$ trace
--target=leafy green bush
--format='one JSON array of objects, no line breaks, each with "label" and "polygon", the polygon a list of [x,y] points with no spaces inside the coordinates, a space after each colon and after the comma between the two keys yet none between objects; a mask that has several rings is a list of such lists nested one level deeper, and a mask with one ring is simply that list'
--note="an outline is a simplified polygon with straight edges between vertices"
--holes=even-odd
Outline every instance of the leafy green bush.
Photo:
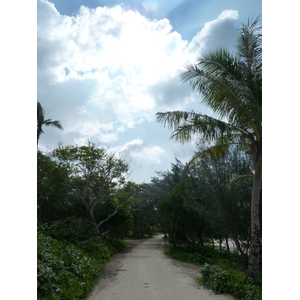
[{"label": "leafy green bush", "polygon": [[37,277],[37,291],[38,299],[58,299],[69,299],[71,300],[80,299],[90,291],[100,273],[100,266],[97,261],[87,256],[83,255],[82,251],[75,246],[66,242],[57,241],[51,237],[38,232],[37,239],[37,260],[38,264]]},{"label": "leafy green bush", "polygon": [[[67,241],[69,240],[64,238],[62,223],[57,222],[52,228],[39,224],[37,238],[37,260],[38,264],[37,275],[37,290],[38,300],[42,299],[51,300],[58,300],[62,299],[69,300],[83,299],[91,290],[99,277],[104,264],[108,262],[113,255],[124,250],[128,246],[128,242],[115,240],[111,241],[104,241],[97,237],[82,241],[77,241],[75,245]],[[63,240],[58,240],[47,234],[56,234]],[[70,228],[66,230],[72,232],[74,231]]]},{"label": "leafy green bush", "polygon": [[241,300],[258,300],[262,299],[262,290],[260,286],[256,286],[253,282],[253,280],[244,273],[231,270],[225,270],[215,265],[211,265],[206,263],[201,270],[202,277],[199,278],[199,282],[205,286],[210,288],[218,294],[225,293],[231,294]]},{"label": "leafy green bush", "polygon": [[103,263],[105,263],[109,261],[112,255],[107,245],[108,244],[99,238],[101,237],[94,237],[96,238],[91,238],[85,241],[78,243],[78,246],[89,256]]}]

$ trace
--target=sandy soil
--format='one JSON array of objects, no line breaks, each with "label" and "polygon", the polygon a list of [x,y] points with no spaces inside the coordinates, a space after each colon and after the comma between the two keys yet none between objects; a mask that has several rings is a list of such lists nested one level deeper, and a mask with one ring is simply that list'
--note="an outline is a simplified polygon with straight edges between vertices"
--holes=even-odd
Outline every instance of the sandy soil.
[{"label": "sandy soil", "polygon": [[181,300],[185,299],[194,300],[231,300],[235,298],[228,295],[216,295],[212,292],[199,286],[196,277],[200,275],[199,271],[199,267],[167,258],[163,253],[166,246],[161,235],[152,239],[133,241],[127,252],[114,256],[107,266],[104,274],[88,298],[88,300],[160,300]]}]

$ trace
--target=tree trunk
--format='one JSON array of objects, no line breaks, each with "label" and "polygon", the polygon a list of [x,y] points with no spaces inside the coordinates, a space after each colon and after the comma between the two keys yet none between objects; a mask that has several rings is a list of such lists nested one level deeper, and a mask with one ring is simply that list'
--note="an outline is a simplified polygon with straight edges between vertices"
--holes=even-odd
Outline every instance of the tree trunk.
[{"label": "tree trunk", "polygon": [[38,147],[38,143],[40,135],[42,131],[42,128],[40,124],[38,124],[37,133],[37,145]]},{"label": "tree trunk", "polygon": [[196,227],[196,231],[199,241],[200,245],[203,246],[204,246],[203,239],[202,235],[200,230]]},{"label": "tree trunk", "polygon": [[228,253],[230,250],[227,236],[225,239],[227,248]]},{"label": "tree trunk", "polygon": [[261,231],[259,215],[260,194],[261,190],[262,178],[262,153],[260,149],[259,153],[256,153],[254,161],[254,170],[255,172],[253,185],[251,203],[251,238],[249,256],[248,275],[251,276],[256,283],[261,283],[261,242],[260,237]]},{"label": "tree trunk", "polygon": [[243,262],[244,260],[245,265],[249,264],[248,263],[248,256],[244,253],[242,248],[241,247],[240,243],[238,239],[238,237],[236,233],[236,231],[233,235],[233,237],[232,237],[235,243],[236,247],[238,251],[241,255]]}]

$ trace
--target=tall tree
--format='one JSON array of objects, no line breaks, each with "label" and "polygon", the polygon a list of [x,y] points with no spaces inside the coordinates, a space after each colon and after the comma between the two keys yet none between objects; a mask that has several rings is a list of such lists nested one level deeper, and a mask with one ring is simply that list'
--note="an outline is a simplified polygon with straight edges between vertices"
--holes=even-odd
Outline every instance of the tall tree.
[{"label": "tall tree", "polygon": [[197,65],[186,65],[187,70],[180,76],[183,82],[189,81],[194,89],[202,95],[202,103],[206,103],[218,117],[214,118],[200,113],[178,111],[157,113],[157,121],[174,130],[171,137],[183,143],[191,140],[194,134],[200,134],[203,140],[207,141],[209,145],[201,151],[195,153],[190,163],[194,162],[206,153],[219,157],[226,153],[231,145],[236,144],[254,154],[253,158],[254,177],[251,201],[251,239],[248,270],[249,275],[257,282],[261,282],[261,250],[259,208],[262,179],[262,38],[261,27],[256,26],[259,20],[259,16],[253,22],[249,20],[247,24],[243,24],[236,45],[236,55],[230,54],[227,50],[222,48],[199,57]]},{"label": "tall tree", "polygon": [[41,133],[44,133],[43,129],[42,131],[42,127],[43,125],[47,126],[51,125],[63,130],[63,128],[59,121],[53,121],[50,119],[46,119],[45,121],[45,112],[42,106],[38,100],[37,105],[37,145],[38,147],[38,143]]}]

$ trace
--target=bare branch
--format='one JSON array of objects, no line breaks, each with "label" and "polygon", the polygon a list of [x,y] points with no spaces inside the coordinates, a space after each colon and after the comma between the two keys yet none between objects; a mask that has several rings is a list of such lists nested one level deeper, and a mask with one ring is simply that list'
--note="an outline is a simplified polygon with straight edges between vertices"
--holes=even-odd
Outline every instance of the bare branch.
[{"label": "bare branch", "polygon": [[107,221],[116,214],[117,214],[119,206],[118,205],[112,215],[109,215],[106,219],[101,221],[97,226],[98,230],[102,224]]}]

